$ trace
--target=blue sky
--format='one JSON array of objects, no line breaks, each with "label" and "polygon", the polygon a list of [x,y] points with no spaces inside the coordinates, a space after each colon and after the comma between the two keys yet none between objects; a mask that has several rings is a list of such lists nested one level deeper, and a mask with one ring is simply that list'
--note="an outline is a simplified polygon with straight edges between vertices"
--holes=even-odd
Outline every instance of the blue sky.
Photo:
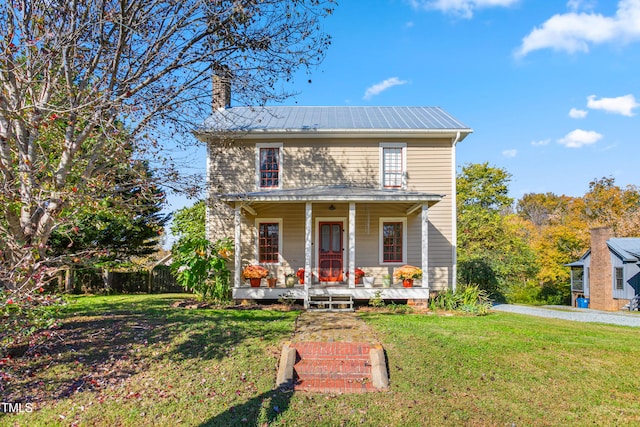
[{"label": "blue sky", "polygon": [[[299,95],[287,101],[285,105],[381,105],[440,106],[475,131],[457,147],[457,165],[485,162],[507,169],[512,175],[511,194],[516,199],[529,192],[550,192],[575,196],[583,195],[594,178],[613,176],[618,185],[640,184],[639,114],[640,110],[640,0],[544,0],[341,0],[332,15],[324,23],[324,29],[333,39],[325,60],[311,76],[299,75],[293,88]],[[175,197],[170,200],[175,209],[190,203]],[[204,173],[204,156],[201,167]]]}]

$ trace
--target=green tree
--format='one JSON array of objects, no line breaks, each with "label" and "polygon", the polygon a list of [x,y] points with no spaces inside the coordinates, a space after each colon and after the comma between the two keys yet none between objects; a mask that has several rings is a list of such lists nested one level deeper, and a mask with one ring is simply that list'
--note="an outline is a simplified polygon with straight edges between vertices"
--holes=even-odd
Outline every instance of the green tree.
[{"label": "green tree", "polygon": [[536,267],[534,255],[527,243],[528,234],[526,229],[515,215],[508,213],[513,200],[508,195],[508,184],[511,176],[506,170],[490,166],[486,163],[465,165],[457,177],[458,235],[457,241],[458,263],[458,279],[462,285],[478,285],[489,292],[497,299],[505,299],[511,292],[514,287],[522,286],[535,275]]},{"label": "green tree", "polygon": [[173,217],[172,224],[170,229],[172,234],[176,237],[178,241],[185,239],[189,240],[196,239],[205,239],[205,226],[206,206],[205,201],[200,200],[189,207],[185,207],[176,211]]},{"label": "green tree", "polygon": [[457,180],[457,190],[458,196],[463,196],[457,198],[458,210],[463,212],[468,208],[476,208],[492,212],[499,211],[510,208],[513,202],[512,198],[508,196],[508,185],[511,179],[511,174],[503,169],[490,166],[487,162],[480,164],[468,164],[464,166]]},{"label": "green tree", "polygon": [[166,197],[148,166],[147,162],[131,160],[122,164],[112,166],[112,171],[116,171],[115,187],[113,192],[104,195],[97,205],[70,211],[68,216],[63,212],[60,216],[60,225],[53,230],[49,244],[51,258],[59,258],[61,263],[76,264],[80,261],[84,264],[119,264],[126,263],[134,256],[144,256],[157,252],[164,227],[170,216],[161,213]]}]

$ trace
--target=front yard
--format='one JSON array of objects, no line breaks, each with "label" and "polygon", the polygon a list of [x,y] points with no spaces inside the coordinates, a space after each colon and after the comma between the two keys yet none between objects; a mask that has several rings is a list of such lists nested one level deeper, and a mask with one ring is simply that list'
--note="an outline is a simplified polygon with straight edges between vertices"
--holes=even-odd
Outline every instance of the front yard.
[{"label": "front yard", "polygon": [[637,370],[640,347],[637,329],[570,322],[499,313],[481,317],[442,316],[426,314],[391,314],[369,310],[360,314],[379,333],[388,354],[391,392],[362,395],[312,395],[273,389],[281,344],[291,337],[297,312],[293,311],[170,308],[172,303],[185,295],[138,295],[134,296],[78,297],[64,309],[66,315],[61,328],[52,332],[47,340],[29,356],[0,359],[0,390],[3,402],[31,402],[17,414],[0,414],[0,425],[132,425],[248,426],[281,425],[294,426],[379,425],[619,425],[640,424],[640,377]]}]

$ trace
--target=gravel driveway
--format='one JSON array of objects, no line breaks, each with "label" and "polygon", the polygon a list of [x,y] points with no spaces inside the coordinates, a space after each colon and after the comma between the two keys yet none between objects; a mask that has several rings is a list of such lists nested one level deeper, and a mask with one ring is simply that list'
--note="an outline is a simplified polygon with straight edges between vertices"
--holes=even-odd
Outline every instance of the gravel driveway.
[{"label": "gravel driveway", "polygon": [[565,306],[547,306],[537,307],[507,304],[495,304],[492,309],[499,311],[530,315],[541,317],[555,318],[573,321],[611,324],[625,326],[640,327],[640,314],[636,313],[613,312],[609,312],[590,309],[584,309]]}]

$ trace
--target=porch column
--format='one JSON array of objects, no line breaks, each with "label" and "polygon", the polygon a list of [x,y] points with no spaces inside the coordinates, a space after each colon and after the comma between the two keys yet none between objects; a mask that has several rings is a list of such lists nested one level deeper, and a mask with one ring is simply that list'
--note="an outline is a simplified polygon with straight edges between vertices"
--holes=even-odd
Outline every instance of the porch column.
[{"label": "porch column", "polygon": [[429,287],[428,252],[428,229],[429,225],[428,216],[428,204],[423,202],[421,213],[421,249],[422,247],[421,267],[423,272],[422,285],[423,287],[427,288]]},{"label": "porch column", "polygon": [[305,202],[305,248],[304,279],[304,290],[305,288],[304,304],[305,308],[308,308],[309,292],[309,288],[312,278],[311,264],[312,258],[312,202]]},{"label": "porch column", "polygon": [[234,219],[234,287],[239,287],[241,283],[242,260],[241,249],[241,203],[236,202],[235,206]]},{"label": "porch column", "polygon": [[349,254],[348,269],[349,267],[348,286],[350,288],[355,288],[355,267],[356,269],[355,260],[356,247],[355,236],[355,220],[356,210],[354,202],[349,202],[349,216],[348,220],[349,232],[348,240]]}]

